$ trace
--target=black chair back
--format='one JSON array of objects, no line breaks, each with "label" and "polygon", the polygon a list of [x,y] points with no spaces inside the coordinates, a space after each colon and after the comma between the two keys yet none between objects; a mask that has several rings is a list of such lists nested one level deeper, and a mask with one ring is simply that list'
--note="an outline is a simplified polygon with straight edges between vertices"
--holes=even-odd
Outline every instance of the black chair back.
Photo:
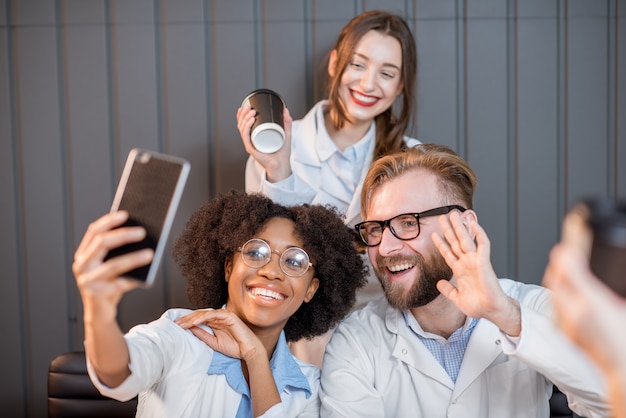
[{"label": "black chair back", "polygon": [[52,360],[49,367],[48,382],[48,418],[73,417],[134,417],[136,412],[137,398],[124,402],[120,402],[101,395],[91,382],[87,373],[85,355],[83,351],[69,352],[61,354]]}]

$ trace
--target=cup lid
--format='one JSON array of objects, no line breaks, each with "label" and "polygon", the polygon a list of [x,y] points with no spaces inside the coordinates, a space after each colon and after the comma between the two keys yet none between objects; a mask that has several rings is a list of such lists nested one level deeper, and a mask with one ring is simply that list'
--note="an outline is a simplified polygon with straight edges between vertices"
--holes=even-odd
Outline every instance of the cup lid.
[{"label": "cup lid", "polygon": [[274,123],[266,123],[258,126],[251,134],[251,140],[254,147],[261,152],[270,154],[279,150],[282,146],[284,142],[285,133],[283,128],[279,125]]}]

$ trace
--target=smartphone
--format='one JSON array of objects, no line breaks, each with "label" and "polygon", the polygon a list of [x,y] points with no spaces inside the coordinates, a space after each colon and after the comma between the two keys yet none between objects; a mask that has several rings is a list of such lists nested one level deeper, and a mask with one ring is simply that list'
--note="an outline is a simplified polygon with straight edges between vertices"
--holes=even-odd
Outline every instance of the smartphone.
[{"label": "smartphone", "polygon": [[169,234],[188,175],[190,168],[189,162],[185,159],[152,151],[136,148],[130,151],[117,188],[110,212],[125,210],[129,213],[129,219],[119,227],[130,226],[143,226],[147,233],[145,238],[139,242],[125,245],[110,251],[106,256],[105,260],[124,254],[146,248],[152,248],[154,252],[154,258],[150,264],[127,272],[122,276],[140,281],[143,287],[150,287],[153,283],[166,245]]},{"label": "smartphone", "polygon": [[593,241],[590,262],[590,267],[593,273],[610,288],[622,297],[626,297],[626,201],[616,201],[611,199],[595,198],[584,201],[589,210],[588,222],[593,232]]}]

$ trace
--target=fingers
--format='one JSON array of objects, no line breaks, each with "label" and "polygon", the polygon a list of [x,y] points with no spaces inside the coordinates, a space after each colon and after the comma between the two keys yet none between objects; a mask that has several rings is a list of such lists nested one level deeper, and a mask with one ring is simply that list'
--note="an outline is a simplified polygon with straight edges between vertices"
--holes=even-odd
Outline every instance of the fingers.
[{"label": "fingers", "polygon": [[480,225],[476,220],[470,220],[470,227],[474,234],[476,242],[476,247],[481,258],[486,259],[490,258],[490,241],[486,232]]},{"label": "fingers", "polygon": [[217,349],[217,342],[216,337],[212,334],[198,327],[194,326],[189,328],[187,328],[198,338],[205,343],[210,347],[215,350]]},{"label": "fingers", "polygon": [[253,123],[254,125],[255,117],[257,112],[248,106],[244,106],[239,108],[237,112],[237,127],[243,142],[245,148],[248,153],[251,153],[251,149],[253,149],[251,142],[251,130]]},{"label": "fingers", "polygon": [[437,288],[442,295],[454,303],[457,297],[458,291],[449,281],[445,280],[439,280],[436,285]]},{"label": "fingers", "polygon": [[[475,220],[464,220],[460,213],[453,212],[448,215],[442,215],[437,219],[443,231],[444,242],[440,236],[438,241],[433,240],[445,257],[444,252],[449,252],[449,257],[453,255],[459,257],[463,254],[477,251],[477,246],[470,231],[471,230],[477,238],[477,243],[483,245],[489,246],[489,241],[485,232]],[[469,222],[469,230],[466,223]]]},{"label": "fingers", "polygon": [[584,256],[584,252],[580,247],[568,245],[565,243],[560,243],[553,248],[550,253],[549,263],[544,273],[543,282],[544,286],[553,290],[557,295],[565,300],[574,296],[593,297],[600,294],[602,298],[610,297],[613,292],[595,277],[591,271],[587,260]]},{"label": "fingers", "polygon": [[289,148],[290,150],[291,148],[291,135],[292,125],[293,121],[288,109],[284,107],[283,116],[284,123],[285,137],[285,144],[284,146]]},{"label": "fingers", "polygon": [[127,212],[118,212],[105,215],[90,225],[74,256],[72,270],[79,285],[85,285],[94,281],[101,281],[121,278],[123,274],[138,267],[144,266],[152,261],[154,253],[150,248],[118,256],[110,259],[105,262],[104,258],[111,250],[124,245],[141,241],[145,237],[146,231],[141,227],[128,227],[118,228],[128,217]]},{"label": "fingers", "polygon": [[590,256],[593,238],[593,234],[586,221],[588,214],[587,208],[583,206],[578,206],[571,211],[565,218],[563,222],[563,227],[562,240],[563,242],[576,247],[588,258]]},{"label": "fingers", "polygon": [[82,252],[91,242],[96,235],[102,232],[110,230],[123,224],[128,218],[128,213],[125,211],[116,211],[118,212],[109,213],[104,215],[89,225],[77,249],[76,253]]},{"label": "fingers", "polygon": [[222,309],[199,309],[175,320],[178,325],[185,329],[190,329],[199,325],[205,324],[213,328],[224,328],[233,324],[234,322],[233,314],[226,310]]}]

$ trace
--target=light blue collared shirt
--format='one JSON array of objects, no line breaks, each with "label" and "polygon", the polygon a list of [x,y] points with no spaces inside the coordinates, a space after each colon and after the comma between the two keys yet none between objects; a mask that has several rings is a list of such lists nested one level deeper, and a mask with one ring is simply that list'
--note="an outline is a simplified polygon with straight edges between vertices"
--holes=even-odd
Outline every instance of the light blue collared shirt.
[{"label": "light blue collared shirt", "polygon": [[[294,359],[287,345],[284,331],[282,331],[273,354],[270,360],[270,367],[279,393],[283,391],[287,386],[294,390],[300,390],[306,392],[306,398],[311,397],[311,389],[307,379]],[[215,350],[211,364],[207,372],[209,374],[220,374],[224,375],[229,385],[234,390],[242,394],[241,401],[236,416],[238,418],[247,418],[252,417],[252,410],[249,387],[244,377],[241,367],[241,360],[227,356]]]},{"label": "light blue collared shirt", "polygon": [[[343,200],[346,206],[338,209],[345,210],[350,203],[359,181],[361,177],[361,173],[367,160],[371,142],[375,140],[375,123],[372,123],[366,133],[359,141],[343,150],[340,150],[325,129],[318,130],[316,149],[321,162],[326,162],[334,175],[339,179],[344,190],[339,195],[344,196]],[[324,126],[324,112],[320,110],[315,114],[317,126]]]},{"label": "light blue collared shirt", "polygon": [[464,326],[458,329],[447,339],[432,333],[425,332],[418,323],[413,315],[407,312],[403,312],[404,317],[407,325],[424,344],[445,370],[453,382],[456,382],[463,358],[472,332],[479,319],[468,317]]}]

